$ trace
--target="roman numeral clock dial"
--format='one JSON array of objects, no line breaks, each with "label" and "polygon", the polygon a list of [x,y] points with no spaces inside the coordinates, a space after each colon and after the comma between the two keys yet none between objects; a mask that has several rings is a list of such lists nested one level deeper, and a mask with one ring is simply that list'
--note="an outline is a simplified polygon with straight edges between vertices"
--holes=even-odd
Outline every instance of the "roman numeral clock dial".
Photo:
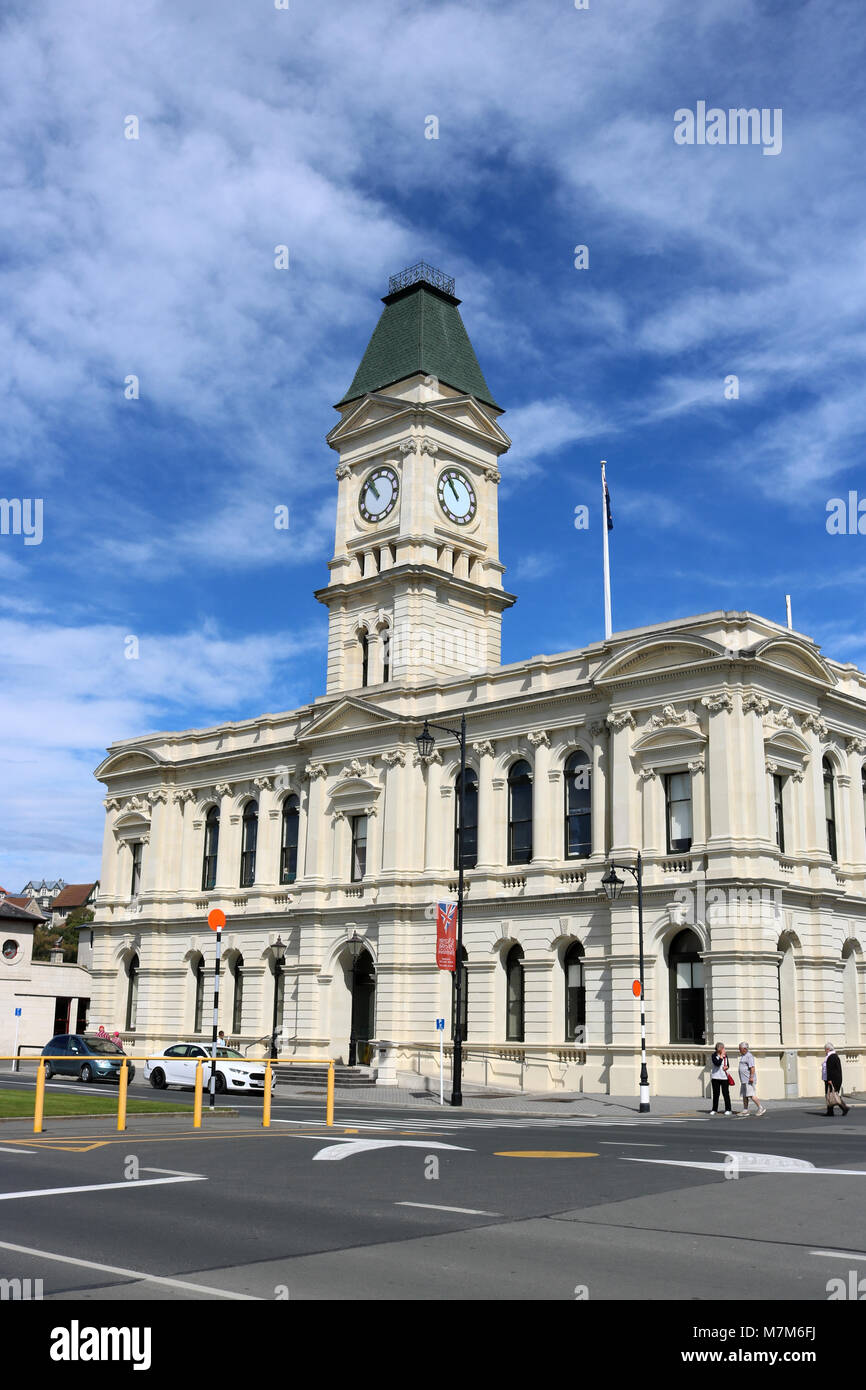
[{"label": "roman numeral clock dial", "polygon": [[376,468],[366,478],[361,488],[359,499],[359,511],[366,522],[379,522],[393,511],[397,501],[399,490],[399,479],[393,468],[385,466]]},{"label": "roman numeral clock dial", "polygon": [[452,522],[458,525],[466,525],[474,519],[477,511],[477,498],[473,487],[467,476],[460,471],[450,467],[443,470],[439,478],[437,488],[439,504],[446,517]]}]

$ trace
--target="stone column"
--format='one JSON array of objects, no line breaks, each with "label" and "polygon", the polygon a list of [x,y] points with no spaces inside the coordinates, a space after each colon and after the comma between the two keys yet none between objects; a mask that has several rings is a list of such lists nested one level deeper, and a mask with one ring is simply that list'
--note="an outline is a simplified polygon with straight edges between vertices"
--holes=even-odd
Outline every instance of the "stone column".
[{"label": "stone column", "polygon": [[219,839],[215,891],[222,893],[238,890],[240,879],[240,853],[241,813],[233,810],[234,795],[232,786],[227,783],[218,783],[215,789],[220,798]]},{"label": "stone column", "polygon": [[706,755],[709,786],[709,823],[705,830],[703,842],[710,853],[727,854],[730,838],[741,834],[742,811],[739,805],[741,798],[738,782],[739,769],[734,742],[733,698],[726,689],[702,698],[701,703],[708,711],[709,718],[707,751]]},{"label": "stone column", "polygon": [[638,781],[641,789],[642,811],[642,835],[643,853],[648,854],[664,854],[666,849],[665,832],[663,814],[663,790],[661,782],[655,769],[651,767],[642,767],[638,773]]},{"label": "stone column", "polygon": [[304,848],[304,877],[309,882],[324,883],[326,876],[327,854],[330,831],[325,815],[327,770],[323,763],[309,762],[303,775],[308,782],[306,825],[306,836]]},{"label": "stone column", "polygon": [[855,737],[846,740],[847,763],[850,788],[848,795],[850,810],[849,845],[846,857],[853,868],[862,873],[866,870],[866,819],[864,815],[863,774],[863,760],[866,753],[866,739]]},{"label": "stone column", "polygon": [[638,851],[639,827],[638,823],[637,800],[634,794],[634,777],[630,757],[632,733],[635,727],[635,719],[630,710],[610,714],[606,719],[610,729],[611,792],[612,825],[611,832],[611,858],[634,859]]},{"label": "stone column", "polygon": [[442,760],[440,751],[435,748],[428,758],[415,753],[415,760],[425,767],[426,786],[424,868],[426,872],[438,873],[441,866],[441,846],[442,840],[441,809],[442,801],[441,794]]},{"label": "stone column", "polygon": [[[386,873],[392,873],[405,866],[409,861],[404,852],[404,833],[408,819],[406,787],[408,776],[405,750],[398,749],[383,753],[383,761],[386,767],[382,829],[382,870]],[[417,868],[417,861],[411,859],[412,867]]]},{"label": "stone column", "polygon": [[700,756],[687,764],[691,775],[692,809],[692,845],[695,852],[702,852],[706,849],[707,833],[705,772],[705,756]]},{"label": "stone column", "polygon": [[533,780],[533,842],[532,863],[543,865],[552,865],[554,861],[553,832],[553,819],[551,812],[550,764],[551,759],[549,734],[543,730],[529,732],[528,739],[534,749]]},{"label": "stone column", "polygon": [[120,805],[119,799],[109,796],[105,801],[106,814],[104,828],[100,883],[100,898],[112,899],[121,895],[118,890],[119,874],[118,853],[119,849],[115,835],[115,827]]},{"label": "stone column", "polygon": [[492,870],[496,861],[495,848],[496,834],[493,787],[494,745],[488,740],[473,743],[472,748],[476,756],[478,775],[478,869]]},{"label": "stone column", "polygon": [[178,834],[180,841],[180,864],[177,882],[182,893],[200,892],[201,883],[201,849],[194,824],[196,812],[196,791],[190,787],[174,792],[174,800],[180,823]]},{"label": "stone column", "polygon": [[773,821],[773,803],[770,783],[766,775],[763,718],[769,708],[769,701],[755,692],[742,696],[744,754],[749,776],[747,796],[754,802],[751,832],[757,839],[767,839],[771,847],[775,844],[775,829]]},{"label": "stone column", "polygon": [[593,857],[606,859],[608,831],[607,826],[607,780],[610,774],[610,762],[608,750],[609,738],[607,726],[602,722],[591,725],[589,732],[593,739],[591,798],[591,852]]},{"label": "stone column", "polygon": [[266,775],[254,777],[254,785],[258,793],[258,823],[255,877],[255,886],[273,887],[279,883],[280,834],[280,795],[275,789],[273,776]]}]

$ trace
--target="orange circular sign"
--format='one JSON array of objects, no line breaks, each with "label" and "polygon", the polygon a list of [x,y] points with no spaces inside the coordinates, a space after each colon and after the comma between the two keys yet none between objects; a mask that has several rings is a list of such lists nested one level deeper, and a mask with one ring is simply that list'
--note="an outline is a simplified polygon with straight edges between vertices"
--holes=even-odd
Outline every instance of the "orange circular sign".
[{"label": "orange circular sign", "polygon": [[226,920],[225,914],[221,909],[215,908],[208,913],[208,924],[211,930],[216,931],[221,929],[225,926]]},{"label": "orange circular sign", "polygon": [[639,998],[641,994],[641,983],[639,980],[635,980],[632,987],[634,996]]}]

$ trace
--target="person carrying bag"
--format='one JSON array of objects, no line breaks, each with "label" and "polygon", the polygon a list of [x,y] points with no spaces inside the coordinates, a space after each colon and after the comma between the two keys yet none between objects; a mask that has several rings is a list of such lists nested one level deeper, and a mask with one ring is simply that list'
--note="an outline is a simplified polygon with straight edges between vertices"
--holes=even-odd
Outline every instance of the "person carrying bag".
[{"label": "person carrying bag", "polygon": [[724,1112],[727,1117],[732,1113],[730,1094],[733,1081],[729,1068],[725,1044],[717,1041],[711,1063],[712,1107],[710,1112],[712,1116],[718,1113],[718,1106],[719,1096],[722,1095],[724,1100]]}]

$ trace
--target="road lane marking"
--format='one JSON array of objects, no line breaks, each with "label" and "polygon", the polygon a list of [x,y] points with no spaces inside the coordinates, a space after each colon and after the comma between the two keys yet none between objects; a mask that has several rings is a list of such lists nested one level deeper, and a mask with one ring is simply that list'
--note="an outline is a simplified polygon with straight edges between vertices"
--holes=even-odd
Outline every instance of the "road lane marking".
[{"label": "road lane marking", "polygon": [[0,1147],[0,1152],[20,1154],[32,1153],[32,1150],[27,1149]]},{"label": "road lane marking", "polygon": [[171,1277],[152,1275],[144,1272],[63,1255],[0,1241],[0,1248],[18,1254],[22,1254],[116,1275],[127,1278],[229,1299],[243,1301],[262,1301],[255,1296],[198,1284]]},{"label": "road lane marking", "polygon": [[182,1182],[201,1181],[209,1180],[203,1175],[186,1175],[182,1177],[165,1177],[141,1180],[131,1179],[112,1183],[31,1190],[27,1191],[0,1192],[0,1201],[61,1195],[108,1190],[132,1190],[153,1185],[173,1184]]},{"label": "road lane marking", "polygon": [[810,1253],[815,1256],[833,1258],[862,1260],[866,1260],[866,1253],[862,1252],[835,1251],[823,1250],[812,1250]]},{"label": "road lane marking", "polygon": [[638,1162],[724,1172],[735,1172],[739,1175],[749,1174],[830,1175],[849,1175],[866,1177],[866,1170],[852,1170],[817,1167],[808,1161],[774,1154],[752,1153],[724,1150],[715,1150],[728,1156],[725,1162],[707,1162],[665,1159],[635,1158],[625,1158],[621,1161]]},{"label": "road lane marking", "polygon": [[450,1213],[467,1214],[491,1217],[501,1217],[502,1214],[483,1211],[475,1209],[468,1209],[456,1207],[406,1201],[394,1202],[394,1204],[400,1206],[417,1208],[440,1211]]},{"label": "road lane marking", "polygon": [[597,1141],[601,1145],[607,1145],[621,1147],[663,1147],[663,1144],[635,1141]]},{"label": "road lane marking", "polygon": [[396,1140],[360,1139],[338,1141],[318,1151],[313,1157],[313,1161],[322,1160],[341,1160],[364,1152],[389,1148],[415,1147],[426,1149],[445,1149],[469,1152],[475,1151],[465,1147],[434,1141],[422,1141],[402,1139]]},{"label": "road lane marking", "polygon": [[521,1158],[532,1158],[555,1159],[574,1158],[597,1157],[598,1153],[592,1152],[558,1151],[501,1151],[494,1154],[494,1156],[499,1156]]}]

